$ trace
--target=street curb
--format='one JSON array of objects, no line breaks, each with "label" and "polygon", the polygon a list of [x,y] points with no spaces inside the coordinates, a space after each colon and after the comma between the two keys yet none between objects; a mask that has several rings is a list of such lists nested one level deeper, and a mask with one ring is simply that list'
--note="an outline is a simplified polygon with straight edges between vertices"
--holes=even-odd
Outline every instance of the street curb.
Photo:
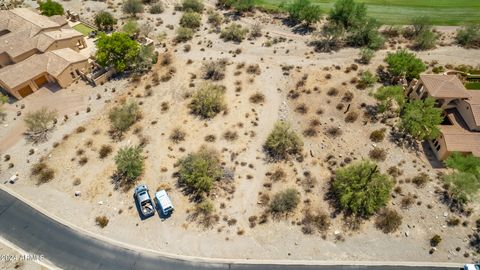
[{"label": "street curb", "polygon": [[88,237],[108,243],[129,250],[139,252],[139,251],[149,253],[145,255],[161,256],[169,259],[216,264],[260,264],[283,265],[306,265],[313,266],[317,265],[321,266],[330,265],[335,266],[339,265],[358,266],[407,266],[442,267],[451,267],[460,268],[464,265],[460,263],[436,262],[419,262],[397,261],[338,261],[316,260],[270,260],[248,259],[231,259],[207,257],[203,257],[175,254],[146,248],[130,244],[109,238],[82,228],[49,213],[44,209],[4,185],[0,185],[0,189],[4,191],[33,208],[42,214],[64,226],[68,227],[73,230]]}]

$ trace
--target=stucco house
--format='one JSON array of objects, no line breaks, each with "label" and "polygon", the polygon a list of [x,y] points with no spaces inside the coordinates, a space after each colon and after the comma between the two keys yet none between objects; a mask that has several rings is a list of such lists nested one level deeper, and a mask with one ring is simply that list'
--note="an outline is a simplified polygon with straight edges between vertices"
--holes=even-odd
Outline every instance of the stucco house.
[{"label": "stucco house", "polygon": [[430,145],[439,160],[445,160],[452,152],[458,152],[466,154],[472,154],[480,158],[480,91],[471,90],[467,90],[456,75],[437,75],[425,74],[420,76],[419,81],[412,81],[407,90],[407,96],[412,99],[424,99],[428,97],[433,97],[436,101],[436,106],[444,110],[444,122],[439,126],[441,134],[437,139],[429,141]]},{"label": "stucco house", "polygon": [[0,11],[0,87],[18,99],[22,98],[32,93],[48,82],[57,82],[62,88],[66,87],[79,78],[80,74],[88,72],[89,68],[88,59],[79,53],[81,49],[87,47],[82,34],[68,26],[66,20],[61,16],[45,17],[28,8],[19,8],[17,9]]}]

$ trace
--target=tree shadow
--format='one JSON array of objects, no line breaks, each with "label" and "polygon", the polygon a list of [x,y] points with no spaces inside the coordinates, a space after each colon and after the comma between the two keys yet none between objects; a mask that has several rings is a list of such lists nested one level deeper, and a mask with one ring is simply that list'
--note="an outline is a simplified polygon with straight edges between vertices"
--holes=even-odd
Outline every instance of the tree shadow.
[{"label": "tree shadow", "polygon": [[433,150],[430,145],[427,141],[423,141],[421,144],[422,149],[425,154],[426,157],[432,167],[432,168],[436,169],[445,168],[445,166],[442,161],[438,160]]}]

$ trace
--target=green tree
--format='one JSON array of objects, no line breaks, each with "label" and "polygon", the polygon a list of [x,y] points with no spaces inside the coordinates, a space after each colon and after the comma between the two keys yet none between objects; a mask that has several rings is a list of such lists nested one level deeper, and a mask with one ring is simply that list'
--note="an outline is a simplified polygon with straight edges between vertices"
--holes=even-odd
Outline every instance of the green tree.
[{"label": "green tree", "polygon": [[293,211],[297,206],[300,201],[300,197],[298,192],[295,188],[290,188],[283,191],[276,193],[273,198],[270,204],[270,211],[274,214],[278,214],[287,213]]},{"label": "green tree", "polygon": [[183,0],[182,5],[182,10],[185,11],[190,11],[199,13],[203,13],[204,4],[203,3],[201,0]]},{"label": "green tree", "polygon": [[61,4],[57,2],[51,0],[47,0],[44,2],[40,2],[39,7],[40,10],[42,15],[48,16],[48,17],[56,15],[62,15],[64,14],[64,10]]},{"label": "green tree", "polygon": [[457,31],[456,38],[457,43],[464,47],[469,48],[480,48],[480,24],[475,24],[477,25],[469,25],[462,28]]},{"label": "green tree", "polygon": [[180,20],[180,25],[183,27],[191,28],[192,29],[196,29],[200,27],[201,25],[201,17],[199,13],[188,11],[183,14]]},{"label": "green tree", "polygon": [[127,181],[131,183],[133,182],[142,174],[144,166],[144,158],[142,154],[142,148],[138,147],[128,146],[120,149],[115,157],[115,163],[117,167],[117,172],[123,176],[124,176]]},{"label": "green tree", "polygon": [[8,97],[2,94],[0,94],[0,122],[4,120],[5,114],[3,110],[3,104],[6,104],[8,101]]},{"label": "green tree", "polygon": [[380,88],[374,93],[374,97],[379,101],[379,111],[384,112],[390,110],[393,106],[395,104],[399,111],[405,105],[406,99],[404,92],[403,87],[399,86],[385,86]]},{"label": "green tree", "polygon": [[442,109],[435,107],[435,100],[429,97],[424,100],[412,100],[405,105],[401,114],[401,122],[400,124],[401,128],[418,140],[433,139],[437,138],[440,134],[438,126],[442,123],[443,119],[442,113]]},{"label": "green tree", "polygon": [[116,25],[117,21],[117,20],[110,12],[106,11],[101,11],[97,13],[94,18],[95,24],[99,30],[103,31],[108,30],[112,30],[114,25]]},{"label": "green tree", "polygon": [[367,160],[346,166],[337,170],[332,185],[333,190],[337,198],[341,208],[356,215],[363,216],[368,216],[376,212],[377,210],[386,205],[390,197],[390,193],[393,187],[393,182],[388,175],[382,174],[379,170],[378,165]]},{"label": "green tree", "polygon": [[27,127],[28,132],[33,133],[41,133],[45,132],[49,130],[53,124],[57,116],[57,112],[53,110],[48,110],[48,107],[42,107],[41,109],[36,111],[27,113],[24,119],[24,121]]},{"label": "green tree", "polygon": [[329,20],[341,25],[346,29],[349,30],[353,27],[357,27],[366,21],[367,15],[367,9],[364,3],[357,3],[353,0],[337,0],[334,5],[332,9],[331,8],[330,13]]},{"label": "green tree", "polygon": [[377,50],[382,48],[384,44],[384,39],[379,32],[378,29],[380,25],[376,19],[372,18],[367,18],[356,25],[351,27],[347,36],[347,41],[351,46],[360,47],[365,46],[373,50]]},{"label": "green tree", "polygon": [[255,5],[255,4],[254,0],[235,0],[232,5],[235,10],[240,13],[246,12],[248,11],[252,11]]},{"label": "green tree", "polygon": [[303,143],[299,136],[292,130],[290,124],[284,121],[280,121],[275,124],[273,129],[267,138],[264,147],[266,151],[272,158],[277,159],[283,159],[287,158],[289,154],[297,154],[301,152],[303,147]]},{"label": "green tree", "polygon": [[116,32],[111,34],[110,36],[103,34],[100,37],[97,43],[96,59],[99,64],[105,67],[113,66],[119,73],[130,68],[131,63],[133,63],[139,52],[139,44],[133,40],[125,33]]},{"label": "green tree", "polygon": [[192,113],[204,118],[212,118],[226,108],[224,97],[225,90],[224,87],[208,83],[201,86],[200,88],[193,96],[190,106]]},{"label": "green tree", "polygon": [[221,167],[218,153],[213,150],[203,147],[197,153],[191,153],[186,157],[180,160],[179,165],[180,165],[179,174],[179,181],[184,184],[194,192],[198,194],[208,193],[212,189],[214,182],[220,179],[223,175],[223,171]]},{"label": "green tree", "polygon": [[109,115],[109,119],[111,123],[113,130],[119,133],[125,132],[131,126],[140,118],[140,111],[139,107],[137,103],[132,101],[116,107],[110,110]]},{"label": "green tree", "polygon": [[124,13],[129,14],[135,17],[137,13],[141,13],[144,11],[144,7],[141,1],[139,0],[125,0],[123,3],[122,9]]},{"label": "green tree", "polygon": [[304,22],[309,25],[320,20],[322,11],[318,5],[313,5],[310,0],[296,0],[286,7],[289,13],[290,19],[298,23]]},{"label": "green tree", "polygon": [[407,80],[411,80],[415,78],[418,78],[420,74],[426,70],[426,67],[422,60],[416,57],[414,53],[409,53],[408,51],[403,49],[398,51],[394,53],[389,53],[385,59],[388,65],[388,70],[391,75],[397,78],[403,77],[404,76]]},{"label": "green tree", "polygon": [[447,167],[455,169],[461,172],[469,173],[474,175],[480,179],[480,158],[476,157],[471,154],[469,154],[465,155],[457,152],[453,152],[445,161],[445,164]]}]

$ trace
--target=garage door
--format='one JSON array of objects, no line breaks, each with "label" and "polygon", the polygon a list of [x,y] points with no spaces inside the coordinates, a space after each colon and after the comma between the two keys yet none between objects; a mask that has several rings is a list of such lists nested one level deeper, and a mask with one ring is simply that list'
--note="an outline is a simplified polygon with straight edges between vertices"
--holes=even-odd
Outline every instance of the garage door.
[{"label": "garage door", "polygon": [[21,95],[19,96],[25,97],[33,93],[33,92],[30,86],[28,85],[18,90],[18,93]]},{"label": "garage door", "polygon": [[43,77],[40,77],[34,80],[35,84],[39,87],[37,88],[41,88],[43,84],[45,84],[47,81],[46,76],[41,76]]}]

